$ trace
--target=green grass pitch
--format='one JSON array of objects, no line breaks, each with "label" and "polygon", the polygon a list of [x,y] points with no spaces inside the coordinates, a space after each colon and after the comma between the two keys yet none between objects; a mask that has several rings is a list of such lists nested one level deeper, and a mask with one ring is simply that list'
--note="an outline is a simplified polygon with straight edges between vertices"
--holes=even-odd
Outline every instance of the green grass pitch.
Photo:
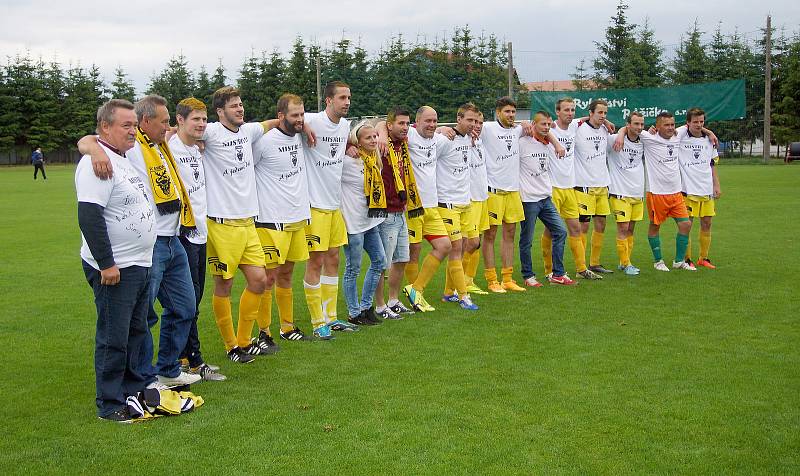
[{"label": "green grass pitch", "polygon": [[[638,228],[633,262],[643,269],[637,278],[616,273],[599,282],[584,282],[574,288],[546,287],[521,294],[474,297],[481,310],[471,314],[437,300],[443,282],[441,269],[425,294],[438,311],[385,324],[327,342],[281,343],[282,351],[245,367],[226,360],[207,298],[201,309],[201,339],[207,361],[221,365],[229,380],[192,386],[207,404],[192,414],[134,425],[119,425],[97,420],[94,403],[93,345],[95,314],[91,292],[81,272],[72,167],[50,166],[47,183],[31,181],[32,167],[0,169],[0,261],[5,271],[0,279],[0,416],[0,474],[78,473],[115,474],[174,471],[201,474],[314,474],[763,473],[800,473],[800,293],[798,237],[800,167],[794,166],[723,165],[719,168],[724,195],[717,205],[711,256],[719,269],[663,273],[653,271],[644,222]],[[613,223],[609,223],[602,261],[608,266],[616,264]],[[301,286],[295,286],[296,322],[310,330]],[[665,261],[674,258],[674,224],[661,230]],[[541,275],[540,247],[535,239],[534,263]],[[344,299],[340,292],[339,315],[345,315]],[[572,272],[572,258],[566,250],[567,269]],[[242,290],[239,278],[233,296]]]}]

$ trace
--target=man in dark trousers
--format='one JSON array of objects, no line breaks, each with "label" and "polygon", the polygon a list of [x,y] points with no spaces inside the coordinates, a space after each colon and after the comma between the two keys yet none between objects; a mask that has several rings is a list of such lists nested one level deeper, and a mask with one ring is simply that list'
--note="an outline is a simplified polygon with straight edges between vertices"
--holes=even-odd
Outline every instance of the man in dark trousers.
[{"label": "man in dark trousers", "polygon": [[44,167],[44,159],[43,154],[40,147],[37,147],[33,152],[31,158],[31,162],[34,167],[34,180],[36,180],[40,169],[44,180],[46,180],[46,175]]}]

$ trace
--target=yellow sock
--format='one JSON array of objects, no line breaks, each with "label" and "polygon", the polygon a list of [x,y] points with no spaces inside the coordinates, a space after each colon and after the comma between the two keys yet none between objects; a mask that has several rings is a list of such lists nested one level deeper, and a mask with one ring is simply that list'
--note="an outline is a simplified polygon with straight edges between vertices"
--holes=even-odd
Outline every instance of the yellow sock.
[{"label": "yellow sock", "polygon": [[451,278],[453,285],[461,297],[465,296],[467,294],[466,287],[466,282],[464,274],[463,265],[462,260],[448,260],[448,274]]},{"label": "yellow sock", "polygon": [[616,246],[619,258],[619,264],[622,266],[626,266],[629,264],[627,250],[627,239],[616,239]]},{"label": "yellow sock", "polygon": [[212,299],[212,308],[218,328],[222,337],[226,350],[229,351],[236,346],[237,342],[233,327],[230,297],[222,297],[214,295]]},{"label": "yellow sock", "polygon": [[495,268],[491,268],[489,269],[485,269],[484,272],[484,276],[487,282],[487,284],[491,284],[495,282],[497,282],[497,273]]},{"label": "yellow sock", "polygon": [[465,275],[469,284],[473,284],[475,276],[476,276],[478,267],[480,263],[480,253],[477,249],[468,254],[469,256],[469,260],[464,262]]},{"label": "yellow sock", "polygon": [[590,265],[595,266],[600,265],[600,261],[604,235],[604,233],[593,231],[591,241]]},{"label": "yellow sock", "polygon": [[451,276],[450,267],[450,261],[448,261],[448,264],[445,270],[445,282],[444,295],[453,295],[453,284]]},{"label": "yellow sock", "polygon": [[709,259],[709,253],[711,242],[711,231],[705,232],[701,231],[699,238],[700,246],[700,250],[699,259]]},{"label": "yellow sock", "polygon": [[311,319],[312,327],[316,329],[316,328],[325,323],[322,313],[321,284],[312,285],[304,281],[303,286],[307,305]]},{"label": "yellow sock", "polygon": [[423,261],[422,267],[416,279],[413,283],[413,288],[420,292],[424,292],[425,288],[434,275],[440,264],[440,260],[435,257],[432,253],[429,253]]},{"label": "yellow sock", "polygon": [[419,273],[419,266],[418,262],[408,262],[405,267],[405,276],[407,283],[412,284],[416,281]]},{"label": "yellow sock", "polygon": [[688,238],[688,240],[685,254],[684,258],[687,259],[691,260],[691,254],[692,244],[691,233]]},{"label": "yellow sock", "polygon": [[631,235],[627,237],[627,254],[629,262],[630,262],[632,255],[634,247],[634,237],[635,236]]},{"label": "yellow sock", "polygon": [[259,309],[262,295],[256,294],[245,288],[241,296],[239,306],[239,317],[237,331],[237,343],[240,348],[248,346],[250,342],[252,331],[254,321],[258,318]]},{"label": "yellow sock", "polygon": [[278,308],[281,332],[288,332],[294,328],[293,313],[293,295],[292,288],[275,287],[275,298]]},{"label": "yellow sock", "polygon": [[323,319],[327,322],[331,322],[337,319],[338,291],[338,276],[328,276],[322,275],[320,279],[321,287],[321,298]]},{"label": "yellow sock", "polygon": [[544,274],[547,275],[552,273],[553,264],[552,259],[552,237],[544,233],[541,238],[541,247],[544,266]]},{"label": "yellow sock", "polygon": [[502,282],[511,282],[513,279],[513,267],[505,267],[501,269],[502,277]]},{"label": "yellow sock", "polygon": [[259,329],[265,331],[269,335],[271,335],[269,328],[271,324],[272,296],[272,289],[268,289],[262,294],[257,321],[258,321]]},{"label": "yellow sock", "polygon": [[576,272],[582,272],[587,269],[585,261],[585,241],[582,239],[585,235],[580,236],[582,237],[568,236],[568,244],[572,253],[574,260],[576,268]]},{"label": "yellow sock", "polygon": [[581,233],[580,238],[582,242],[584,250],[586,249],[587,243],[587,234],[585,233]]}]

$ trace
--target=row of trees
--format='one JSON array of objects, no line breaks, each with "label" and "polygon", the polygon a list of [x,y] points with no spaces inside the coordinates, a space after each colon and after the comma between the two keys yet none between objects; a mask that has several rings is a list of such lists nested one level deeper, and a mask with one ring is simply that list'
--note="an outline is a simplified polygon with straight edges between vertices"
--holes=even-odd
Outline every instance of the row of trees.
[{"label": "row of trees", "polygon": [[[738,141],[743,146],[763,137],[765,68],[765,29],[761,29],[758,41],[749,41],[740,32],[724,33],[720,24],[707,41],[696,22],[684,35],[677,48],[666,56],[664,46],[658,41],[646,18],[640,25],[631,22],[626,13],[629,4],[621,0],[606,30],[604,41],[594,43],[598,53],[589,68],[584,60],[578,63],[572,76],[576,89],[607,88],[633,88],[696,83],[743,78],[746,83],[746,118],[741,120],[720,122],[712,125],[722,139]],[[772,57],[772,69],[773,139],[779,144],[800,140],[800,58],[800,31],[790,36],[784,31],[773,34]]]},{"label": "row of trees", "polygon": [[[432,44],[407,42],[402,36],[392,37],[376,57],[370,58],[365,49],[345,38],[326,49],[297,37],[287,57],[276,50],[269,52],[252,52],[244,61],[234,82],[221,65],[210,71],[202,66],[198,72],[192,70],[186,57],[179,55],[168,60],[161,71],[154,74],[144,92],[160,94],[168,100],[170,109],[184,97],[194,96],[206,102],[211,120],[217,120],[211,105],[212,92],[224,85],[233,83],[239,85],[246,108],[246,120],[275,117],[277,98],[287,91],[305,98],[307,110],[315,110],[317,105],[316,78],[319,60],[322,85],[331,80],[343,80],[351,85],[354,99],[350,114],[356,116],[385,114],[390,106],[401,104],[414,108],[427,104],[439,110],[442,120],[454,120],[457,107],[468,100],[475,102],[487,113],[491,113],[495,99],[507,93],[507,49],[494,35],[475,36],[467,26],[457,29],[449,40]],[[110,97],[134,100],[137,92],[121,67],[116,69],[111,84],[104,83],[99,67],[74,65],[65,68],[56,61],[50,62],[24,55],[8,59],[7,64],[0,67],[0,150],[41,146],[45,151],[73,149],[77,139],[94,130],[96,108]],[[527,95],[521,93],[518,98],[525,104],[528,100]]]}]

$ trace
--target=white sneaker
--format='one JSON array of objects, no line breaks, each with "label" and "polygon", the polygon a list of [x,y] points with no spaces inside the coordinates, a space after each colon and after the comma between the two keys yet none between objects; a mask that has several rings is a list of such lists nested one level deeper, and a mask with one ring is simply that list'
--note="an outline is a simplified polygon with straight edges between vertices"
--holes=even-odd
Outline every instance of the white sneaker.
[{"label": "white sneaker", "polygon": [[685,261],[680,261],[678,262],[673,262],[673,266],[672,264],[673,269],[682,269],[690,271],[696,271],[696,267],[692,264]]},{"label": "white sneaker", "polygon": [[179,376],[173,377],[167,377],[159,375],[156,377],[159,383],[170,387],[188,385],[198,382],[202,377],[197,374],[191,374],[184,372],[180,372]]},{"label": "white sneaker", "polygon": [[666,265],[663,260],[660,260],[655,263],[654,264],[654,268],[659,271],[669,272],[670,270]]},{"label": "white sneaker", "polygon": [[533,276],[531,277],[527,278],[524,282],[526,286],[531,287],[542,287],[542,284]]}]

